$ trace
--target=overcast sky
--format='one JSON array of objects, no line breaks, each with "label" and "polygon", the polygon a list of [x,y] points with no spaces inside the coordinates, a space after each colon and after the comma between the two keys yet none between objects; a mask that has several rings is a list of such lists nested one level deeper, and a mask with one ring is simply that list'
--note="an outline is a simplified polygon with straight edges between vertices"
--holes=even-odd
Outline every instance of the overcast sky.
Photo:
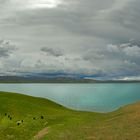
[{"label": "overcast sky", "polygon": [[21,72],[58,72],[79,73],[99,75],[104,78],[121,79],[140,79],[140,41],[139,43],[140,35],[140,7],[139,9],[140,1],[138,0],[67,0],[0,0],[0,53],[0,75],[10,75],[17,74]]}]

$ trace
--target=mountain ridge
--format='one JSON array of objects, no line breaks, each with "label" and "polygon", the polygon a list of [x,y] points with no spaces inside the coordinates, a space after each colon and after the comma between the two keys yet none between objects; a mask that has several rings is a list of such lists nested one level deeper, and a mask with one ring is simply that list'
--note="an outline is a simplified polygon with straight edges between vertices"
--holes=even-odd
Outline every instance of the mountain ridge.
[{"label": "mountain ridge", "polygon": [[92,78],[85,78],[69,77],[59,76],[61,77],[57,76],[59,77],[51,77],[53,78],[42,76],[0,76],[0,83],[123,83],[140,82],[139,80],[99,80]]}]

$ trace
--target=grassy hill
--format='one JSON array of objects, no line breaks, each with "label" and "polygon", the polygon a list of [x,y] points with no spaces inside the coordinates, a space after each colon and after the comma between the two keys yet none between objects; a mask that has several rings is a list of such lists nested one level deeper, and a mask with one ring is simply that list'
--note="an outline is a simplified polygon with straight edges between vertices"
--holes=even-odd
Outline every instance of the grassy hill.
[{"label": "grassy hill", "polygon": [[0,140],[140,140],[140,103],[138,103],[121,108],[115,112],[103,114],[100,113],[82,112],[70,110],[63,107],[46,99],[32,97],[18,94],[14,93],[8,93],[0,92]]}]

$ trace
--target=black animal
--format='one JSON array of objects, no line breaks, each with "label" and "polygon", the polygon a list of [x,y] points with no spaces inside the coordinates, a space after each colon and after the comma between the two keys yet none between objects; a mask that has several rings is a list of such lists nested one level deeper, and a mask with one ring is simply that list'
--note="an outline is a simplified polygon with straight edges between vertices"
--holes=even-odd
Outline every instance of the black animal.
[{"label": "black animal", "polygon": [[7,116],[7,113],[5,113],[5,116]]},{"label": "black animal", "polygon": [[17,121],[17,122],[18,127],[21,123],[21,121]]},{"label": "black animal", "polygon": [[10,115],[8,115],[8,118],[10,118]]},{"label": "black animal", "polygon": [[18,127],[20,124],[21,123],[17,123]]},{"label": "black animal", "polygon": [[20,121],[23,123],[23,120]]},{"label": "black animal", "polygon": [[41,116],[41,119],[44,119],[44,116]]},{"label": "black animal", "polygon": [[12,117],[10,117],[10,120],[12,120]]},{"label": "black animal", "polygon": [[33,116],[33,120],[36,120],[35,116],[34,118]]}]

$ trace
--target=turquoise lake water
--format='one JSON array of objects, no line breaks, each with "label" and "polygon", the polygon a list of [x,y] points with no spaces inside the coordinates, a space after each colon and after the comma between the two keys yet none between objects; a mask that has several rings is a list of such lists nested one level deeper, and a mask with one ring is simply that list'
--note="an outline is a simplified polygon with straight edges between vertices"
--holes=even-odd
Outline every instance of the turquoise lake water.
[{"label": "turquoise lake water", "polygon": [[66,107],[73,109],[85,111],[104,112],[108,112],[113,111],[117,109],[122,106],[139,101],[140,101],[140,83],[119,83],[116,84],[112,83],[108,83],[106,84],[0,84],[0,91],[4,91],[21,93],[33,96],[41,97],[49,99],[58,103]]}]

